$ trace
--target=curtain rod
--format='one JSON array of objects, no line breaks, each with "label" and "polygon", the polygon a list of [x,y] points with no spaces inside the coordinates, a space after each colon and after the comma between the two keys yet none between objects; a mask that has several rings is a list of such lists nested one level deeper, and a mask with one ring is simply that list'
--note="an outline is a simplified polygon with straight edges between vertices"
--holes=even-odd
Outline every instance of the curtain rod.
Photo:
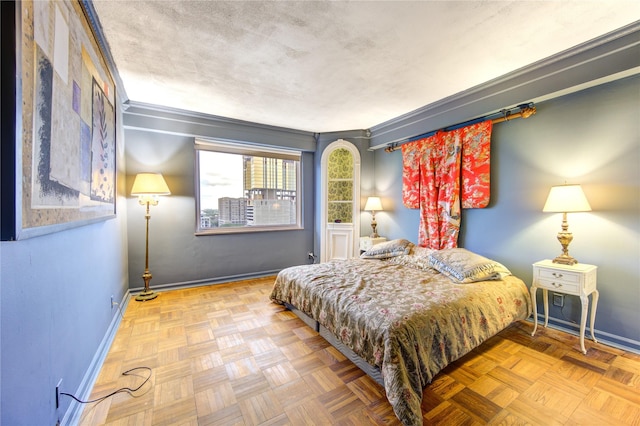
[{"label": "curtain rod", "polygon": [[494,116],[499,116],[490,120],[495,124],[519,118],[527,118],[536,113],[536,108],[532,101],[532,103],[522,104],[512,108],[502,110],[498,112],[492,113],[485,116],[459,123],[437,130],[432,131],[409,138],[403,141],[391,143],[385,148],[385,152],[392,152],[401,148],[402,144],[411,142],[420,139],[431,136],[439,131],[449,131],[488,120]]}]

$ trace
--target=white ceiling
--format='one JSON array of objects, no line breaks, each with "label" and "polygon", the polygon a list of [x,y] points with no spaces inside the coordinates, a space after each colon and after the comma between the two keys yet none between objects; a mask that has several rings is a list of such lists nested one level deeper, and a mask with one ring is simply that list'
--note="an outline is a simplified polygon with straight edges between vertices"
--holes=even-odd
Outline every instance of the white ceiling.
[{"label": "white ceiling", "polygon": [[316,132],[366,129],[487,81],[619,28],[640,19],[640,2],[619,0],[581,1],[179,1],[128,1],[94,0],[93,3],[129,99],[137,101],[266,124]]}]

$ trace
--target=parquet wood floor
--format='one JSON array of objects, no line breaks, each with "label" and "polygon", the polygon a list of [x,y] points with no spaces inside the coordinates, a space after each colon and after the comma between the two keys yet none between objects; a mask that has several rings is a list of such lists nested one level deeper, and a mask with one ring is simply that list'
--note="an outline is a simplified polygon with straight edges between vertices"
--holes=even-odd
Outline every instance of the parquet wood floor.
[{"label": "parquet wood floor", "polygon": [[[133,367],[146,366],[152,369],[151,380],[135,393],[120,393],[101,402],[87,405],[82,414],[81,425],[393,425],[398,423],[381,387],[366,375],[293,314],[268,300],[274,277],[164,292],[155,300],[142,303],[130,301],[90,397],[97,398],[123,386],[136,387],[144,380],[145,370],[133,376],[123,376],[122,372]],[[510,425],[640,425],[640,356],[588,341],[588,354],[581,355],[577,336],[542,328],[532,339],[530,323],[520,322],[505,330],[441,372],[425,390],[422,404],[424,424],[463,425],[495,424]]]}]

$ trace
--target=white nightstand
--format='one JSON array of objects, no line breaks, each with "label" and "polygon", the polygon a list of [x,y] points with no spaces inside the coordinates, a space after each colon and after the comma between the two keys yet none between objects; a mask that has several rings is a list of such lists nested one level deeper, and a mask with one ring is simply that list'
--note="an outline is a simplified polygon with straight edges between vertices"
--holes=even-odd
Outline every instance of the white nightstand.
[{"label": "white nightstand", "polygon": [[361,253],[366,251],[374,245],[380,243],[387,241],[387,238],[383,237],[372,238],[370,237],[360,237],[359,246]]},{"label": "white nightstand", "polygon": [[548,321],[548,290],[569,295],[576,295],[580,297],[582,309],[580,328],[580,344],[582,352],[586,354],[584,339],[586,320],[588,309],[588,296],[592,293],[592,301],[590,321],[591,338],[597,343],[594,333],[594,326],[599,293],[596,288],[596,282],[597,266],[585,264],[566,265],[554,263],[550,260],[543,260],[533,264],[533,282],[530,290],[533,304],[534,324],[532,336],[536,333],[538,320],[537,315],[536,290],[540,287],[543,291],[543,299],[545,320],[544,324],[546,328]]}]

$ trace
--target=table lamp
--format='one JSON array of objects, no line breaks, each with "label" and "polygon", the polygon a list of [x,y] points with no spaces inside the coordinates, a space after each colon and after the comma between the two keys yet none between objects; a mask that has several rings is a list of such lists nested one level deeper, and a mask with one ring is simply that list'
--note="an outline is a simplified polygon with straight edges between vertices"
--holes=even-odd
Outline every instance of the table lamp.
[{"label": "table lamp", "polygon": [[372,215],[371,227],[373,231],[370,237],[373,238],[378,238],[379,236],[377,233],[377,223],[375,219],[375,212],[384,210],[382,208],[381,201],[379,197],[368,197],[365,206],[364,210],[371,211]]},{"label": "table lamp", "polygon": [[565,185],[552,186],[542,212],[563,212],[562,230],[558,233],[557,238],[562,247],[562,254],[556,257],[552,262],[568,265],[573,265],[579,262],[576,259],[570,256],[568,251],[568,247],[573,238],[572,232],[568,232],[567,212],[580,212],[591,211],[591,208],[580,185]]}]

